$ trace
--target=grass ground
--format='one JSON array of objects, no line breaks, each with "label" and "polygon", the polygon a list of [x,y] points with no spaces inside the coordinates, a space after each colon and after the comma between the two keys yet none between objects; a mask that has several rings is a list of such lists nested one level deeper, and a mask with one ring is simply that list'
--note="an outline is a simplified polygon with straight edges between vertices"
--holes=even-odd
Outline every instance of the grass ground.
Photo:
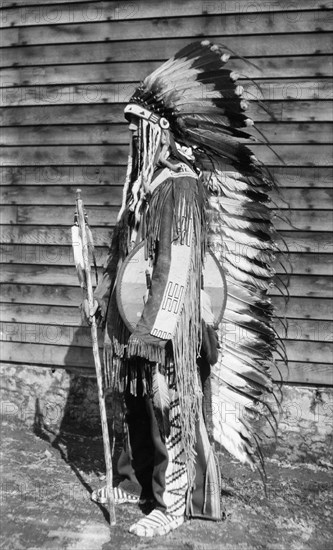
[{"label": "grass ground", "polygon": [[101,437],[89,437],[63,431],[61,438],[41,430],[29,431],[26,426],[4,421],[1,428],[2,449],[1,462],[1,531],[0,548],[6,550],[142,550],[147,548],[159,550],[327,550],[333,547],[333,526],[331,520],[333,498],[332,485],[333,469],[306,464],[292,465],[271,459],[267,459],[267,497],[263,491],[262,483],[257,474],[233,461],[229,456],[221,456],[221,468],[223,479],[223,494],[222,499],[225,510],[225,520],[219,523],[195,520],[186,522],[182,527],[165,537],[151,540],[138,538],[127,532],[127,527],[143,514],[134,505],[123,505],[117,508],[117,524],[110,539],[106,510],[90,501],[89,493],[97,487],[103,485],[103,454]]}]

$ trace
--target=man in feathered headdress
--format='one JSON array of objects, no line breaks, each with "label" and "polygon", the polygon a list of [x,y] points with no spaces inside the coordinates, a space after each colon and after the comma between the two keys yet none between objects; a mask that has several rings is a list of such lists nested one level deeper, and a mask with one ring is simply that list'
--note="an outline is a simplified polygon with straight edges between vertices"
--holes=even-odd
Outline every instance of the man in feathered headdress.
[{"label": "man in feathered headdress", "polygon": [[[235,85],[238,75],[224,67],[230,56],[219,46],[205,41],[189,45],[145,79],[135,92],[125,110],[131,133],[130,152],[121,208],[101,282],[94,293],[105,325],[104,361],[106,385],[124,396],[128,429],[128,448],[121,458],[118,471],[141,486],[141,502],[151,503],[152,512],[130,527],[130,532],[143,536],[162,535],[181,525],[186,516],[220,520],[221,516],[218,464],[211,443],[214,439],[242,461],[254,465],[257,438],[251,427],[251,414],[264,393],[271,392],[271,381],[268,370],[274,345],[274,334],[270,325],[272,310],[265,294],[274,274],[269,266],[274,248],[266,191],[272,182],[246,145],[253,140],[241,128],[253,122],[244,115],[246,104],[242,97],[242,87]],[[239,416],[223,417],[221,405],[241,411]],[[115,501],[136,501],[119,488]],[[105,488],[93,493],[93,499],[103,503]],[[220,324],[222,313],[227,332]]]}]

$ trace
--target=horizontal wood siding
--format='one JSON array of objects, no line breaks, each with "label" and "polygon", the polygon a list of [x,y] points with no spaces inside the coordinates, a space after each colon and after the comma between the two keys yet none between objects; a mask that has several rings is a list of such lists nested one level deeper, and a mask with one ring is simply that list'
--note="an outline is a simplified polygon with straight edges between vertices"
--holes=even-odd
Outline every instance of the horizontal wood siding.
[{"label": "horizontal wood siding", "polygon": [[[333,385],[331,365],[333,345],[332,244],[332,111],[330,103],[332,96],[332,1],[318,0],[248,2],[244,0],[205,1],[145,0],[137,2],[89,1],[4,0],[0,12],[2,24],[1,54],[2,101],[0,109],[1,133],[1,271],[2,292],[1,297],[2,361],[24,364],[85,368],[87,372],[93,367],[89,329],[82,327],[78,306],[81,300],[72,258],[70,229],[74,211],[75,189],[81,187],[97,247],[98,264],[102,264],[120,203],[126,160],[128,133],[122,109],[141,78],[190,41],[205,38],[222,43],[254,63],[249,67],[233,56],[230,61],[234,69],[251,77],[252,81],[242,81],[247,98],[253,100],[248,112],[256,122],[255,137],[264,133],[283,162],[268,148],[260,144],[253,145],[254,152],[269,166],[279,182],[280,192],[271,197],[280,210],[276,225],[289,250],[290,275],[288,303],[275,288],[271,293],[277,312],[276,330],[285,343],[289,359],[288,369],[279,361],[273,377],[292,383],[314,385]],[[286,282],[284,269],[277,259],[276,272]],[[268,110],[261,109],[260,100],[265,100]]]}]

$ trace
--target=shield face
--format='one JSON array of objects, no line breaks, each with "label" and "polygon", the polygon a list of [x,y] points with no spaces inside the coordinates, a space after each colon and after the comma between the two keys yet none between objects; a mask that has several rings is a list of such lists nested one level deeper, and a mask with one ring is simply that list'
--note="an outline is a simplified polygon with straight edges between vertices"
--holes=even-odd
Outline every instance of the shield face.
[{"label": "shield face", "polygon": [[[135,328],[142,314],[144,306],[149,294],[149,282],[151,279],[153,269],[145,258],[143,241],[133,249],[124,262],[120,270],[117,285],[116,293],[118,309],[124,322],[128,329],[132,332]],[[221,322],[226,304],[227,294],[227,287],[224,273],[217,259],[212,252],[208,251],[203,270],[203,288],[210,298],[211,306],[214,319],[214,325],[216,326]]]}]

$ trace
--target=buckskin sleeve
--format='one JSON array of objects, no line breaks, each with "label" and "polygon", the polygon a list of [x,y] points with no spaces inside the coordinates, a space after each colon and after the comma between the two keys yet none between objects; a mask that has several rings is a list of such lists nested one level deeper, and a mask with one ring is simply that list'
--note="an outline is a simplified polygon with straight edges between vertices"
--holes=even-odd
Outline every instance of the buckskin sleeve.
[{"label": "buckskin sleeve", "polygon": [[106,260],[105,260],[103,268],[103,275],[94,292],[94,297],[98,303],[100,308],[100,312],[103,319],[106,318],[107,311],[110,298],[110,294],[113,288],[116,278],[117,270],[120,258],[119,241],[120,226],[118,223],[113,232],[111,243]]}]

